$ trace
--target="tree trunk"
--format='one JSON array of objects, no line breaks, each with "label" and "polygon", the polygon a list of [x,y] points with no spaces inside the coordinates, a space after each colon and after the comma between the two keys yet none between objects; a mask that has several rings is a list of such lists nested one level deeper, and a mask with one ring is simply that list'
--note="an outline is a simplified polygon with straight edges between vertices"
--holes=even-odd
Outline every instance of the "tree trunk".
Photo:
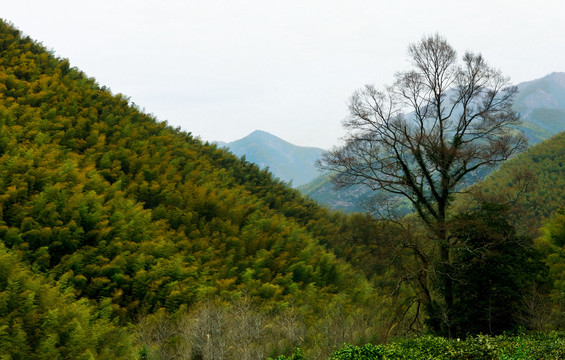
[{"label": "tree trunk", "polygon": [[445,222],[445,221],[439,225],[438,234],[438,239],[440,246],[440,257],[441,259],[439,269],[440,278],[443,286],[444,313],[442,321],[443,321],[447,334],[451,338],[450,312],[453,306],[454,301],[453,288],[453,281],[451,271],[450,247]]}]

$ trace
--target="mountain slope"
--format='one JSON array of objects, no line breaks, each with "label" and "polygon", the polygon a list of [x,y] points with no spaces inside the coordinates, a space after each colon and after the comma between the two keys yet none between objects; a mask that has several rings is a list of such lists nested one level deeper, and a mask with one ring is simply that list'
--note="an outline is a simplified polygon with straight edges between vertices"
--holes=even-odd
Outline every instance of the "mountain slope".
[{"label": "mountain slope", "polygon": [[[248,296],[261,311],[278,314],[293,313],[305,330],[303,336],[285,343],[276,339],[269,343],[274,349],[291,348],[300,340],[320,344],[330,338],[319,332],[320,327],[332,329],[336,320],[327,314],[334,309],[347,319],[370,319],[371,324],[381,324],[382,306],[376,306],[382,298],[364,275],[336,256],[323,245],[352,231],[345,218],[330,213],[271,176],[269,172],[214,146],[208,145],[143,113],[120,94],[114,95],[65,60],[56,58],[39,44],[25,37],[8,23],[0,21],[0,236],[9,253],[21,260],[21,267],[32,269],[44,282],[59,281],[79,300],[91,304],[115,325],[134,326],[139,317],[192,311],[209,299],[217,299],[225,304]],[[379,336],[378,331],[368,324],[361,336]],[[0,291],[6,290],[8,285],[0,281]],[[0,335],[0,356],[4,346]]]},{"label": "mountain slope", "polygon": [[548,138],[557,133],[565,130],[565,73],[552,73],[542,78],[518,84],[518,88],[519,92],[515,99],[514,108],[520,115],[523,121],[521,128],[528,138],[532,145]]},{"label": "mountain slope", "polygon": [[332,209],[347,212],[366,212],[370,207],[369,203],[373,193],[371,190],[363,186],[353,186],[342,189],[336,189],[333,184],[331,178],[331,174],[326,173],[316,178],[308,184],[298,187],[301,192],[321,204],[327,206]]},{"label": "mountain slope", "polygon": [[294,145],[266,132],[257,130],[242,139],[222,145],[226,147],[232,152],[239,157],[245,156],[245,159],[257,165],[261,168],[268,167],[274,176],[286,182],[291,182],[294,187],[308,183],[319,175],[319,172],[314,165],[315,161],[319,158],[323,150],[318,148],[310,147],[303,147]]},{"label": "mountain slope", "polygon": [[[519,200],[520,204],[528,212],[521,216],[525,219],[531,219],[536,221],[535,227],[539,227],[544,220],[548,218],[558,210],[565,207],[565,158],[565,132],[562,132],[534,146],[504,163],[497,171],[487,176],[484,180],[474,185],[486,194],[493,194],[499,196],[514,192],[522,186],[527,185],[527,192]],[[530,175],[524,179],[516,176],[525,173]]]}]

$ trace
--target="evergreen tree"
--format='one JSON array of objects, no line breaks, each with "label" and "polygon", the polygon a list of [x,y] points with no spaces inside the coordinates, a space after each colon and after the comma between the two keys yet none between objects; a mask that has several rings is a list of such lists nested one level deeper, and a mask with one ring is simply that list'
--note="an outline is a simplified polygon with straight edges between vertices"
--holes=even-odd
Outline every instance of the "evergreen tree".
[{"label": "evergreen tree", "polygon": [[456,336],[465,336],[471,334],[497,334],[514,329],[521,325],[525,314],[524,301],[529,292],[533,291],[547,273],[540,256],[534,249],[532,240],[518,235],[508,220],[508,212],[503,205],[486,203],[477,210],[469,214],[459,216],[455,221],[453,233],[456,248],[451,273],[454,279],[454,305],[449,315],[453,322]]}]

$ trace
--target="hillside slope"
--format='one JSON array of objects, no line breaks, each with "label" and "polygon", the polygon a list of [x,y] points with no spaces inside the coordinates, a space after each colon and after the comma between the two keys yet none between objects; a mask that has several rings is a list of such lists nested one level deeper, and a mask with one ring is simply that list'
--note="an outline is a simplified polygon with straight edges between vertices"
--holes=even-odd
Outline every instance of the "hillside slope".
[{"label": "hillside slope", "polygon": [[[519,198],[520,205],[527,211],[521,216],[525,219],[535,220],[535,226],[539,227],[543,221],[565,206],[565,132],[562,132],[534,146],[504,163],[497,171],[489,175],[481,182],[474,186],[486,194],[491,194],[499,196],[515,191],[526,185],[525,195]],[[529,176],[524,179],[516,176],[525,173]]]},{"label": "hillside slope", "polygon": [[111,322],[108,309],[108,301],[97,309],[84,301],[77,301],[69,291],[64,279],[58,284],[35,274],[12,253],[0,243],[0,298],[2,302],[0,306],[0,355],[9,355],[8,359],[32,359],[36,358],[51,359],[64,358],[131,359],[133,355],[131,348],[133,336]]},{"label": "hillside slope", "polygon": [[[147,315],[191,310],[211,299],[228,302],[248,296],[262,310],[272,313],[295,312],[306,332],[292,341],[321,344],[331,341],[319,328],[333,329],[338,318],[327,316],[334,309],[348,319],[370,319],[370,324],[379,324],[384,308],[376,305],[382,298],[362,274],[321,245],[350,231],[343,217],[329,213],[256,166],[212,145],[206,144],[143,113],[120,94],[115,95],[75,68],[65,59],[59,59],[6,22],[0,22],[0,238],[8,250],[44,280],[64,281],[67,288],[81,301],[87,301],[113,321],[126,326]],[[351,337],[379,336],[368,324],[362,333],[351,333]],[[281,343],[278,338],[272,345],[291,349],[294,343]],[[0,292],[8,285],[0,282]]]}]

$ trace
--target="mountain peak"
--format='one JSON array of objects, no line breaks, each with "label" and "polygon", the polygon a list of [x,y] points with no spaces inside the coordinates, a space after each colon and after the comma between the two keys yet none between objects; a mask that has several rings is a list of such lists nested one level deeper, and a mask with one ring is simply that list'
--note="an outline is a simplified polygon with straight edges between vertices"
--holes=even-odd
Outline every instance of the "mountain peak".
[{"label": "mountain peak", "polygon": [[561,82],[565,82],[565,72],[553,72],[543,77],[546,79],[552,79]]},{"label": "mountain peak", "polygon": [[286,141],[268,132],[261,130],[256,130],[251,133],[245,137],[239,140],[247,139],[262,140],[274,141],[278,141],[287,143]]},{"label": "mountain peak", "polygon": [[556,85],[559,87],[565,87],[565,72],[553,72],[540,78],[535,79],[518,84],[518,88],[521,90],[526,89],[532,86],[538,87],[549,84]]},{"label": "mountain peak", "polygon": [[543,78],[545,79],[553,84],[563,88],[565,88],[565,72],[554,72]]},{"label": "mountain peak", "polygon": [[261,130],[256,130],[254,131],[247,136],[269,136],[276,137],[276,136],[268,132]]},{"label": "mountain peak", "polygon": [[247,136],[241,139],[225,144],[231,152],[240,157],[244,155],[248,161],[252,162],[262,168],[267,167],[277,177],[284,181],[292,181],[293,186],[299,186],[309,182],[320,174],[314,164],[321,155],[324,150],[313,147],[309,147],[297,146],[263,130],[256,130]]}]

